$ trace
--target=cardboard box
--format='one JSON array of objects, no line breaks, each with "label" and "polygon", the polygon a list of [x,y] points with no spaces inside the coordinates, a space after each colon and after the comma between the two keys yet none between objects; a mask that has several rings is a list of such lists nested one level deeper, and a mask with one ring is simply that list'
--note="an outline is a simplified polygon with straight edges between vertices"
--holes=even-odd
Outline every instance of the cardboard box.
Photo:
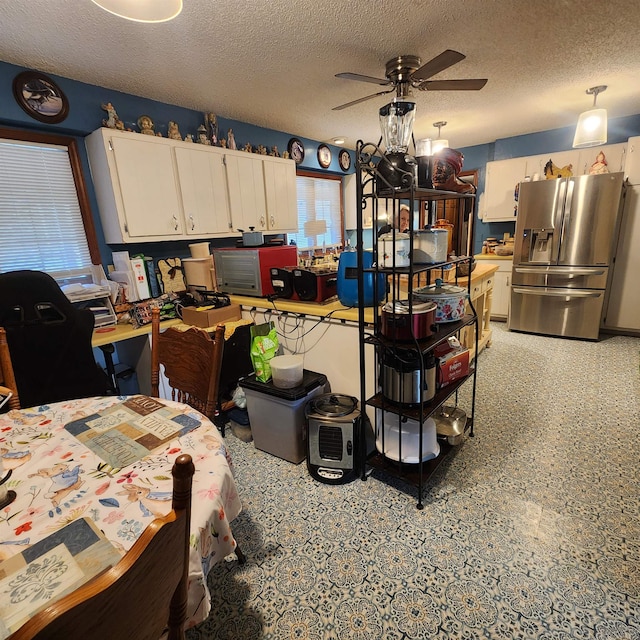
[{"label": "cardboard box", "polygon": [[214,327],[229,321],[241,320],[241,307],[235,303],[227,306],[218,308],[214,308],[206,306],[198,307],[184,307],[182,311],[182,319],[184,323],[204,328]]},{"label": "cardboard box", "polygon": [[437,362],[437,384],[439,388],[446,386],[452,382],[468,375],[469,373],[469,349],[453,349],[444,354],[439,354],[436,348],[436,356],[439,356]]}]

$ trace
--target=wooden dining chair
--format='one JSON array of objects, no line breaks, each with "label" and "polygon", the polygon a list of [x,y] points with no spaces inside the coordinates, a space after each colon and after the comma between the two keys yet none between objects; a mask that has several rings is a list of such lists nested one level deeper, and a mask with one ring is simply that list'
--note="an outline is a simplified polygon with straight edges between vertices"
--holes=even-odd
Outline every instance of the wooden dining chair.
[{"label": "wooden dining chair", "polygon": [[11,636],[9,640],[85,640],[89,638],[112,640],[131,638],[138,640],[159,640],[164,631],[168,630],[168,640],[183,640],[187,611],[190,525],[192,482],[195,469],[190,455],[184,454],[177,458],[173,467],[173,494],[172,511],[165,517],[154,519],[118,564],[35,615]]},{"label": "wooden dining chair", "polygon": [[7,406],[11,409],[21,409],[20,400],[8,344],[5,329],[0,326],[0,385],[6,388],[12,393],[12,397],[8,401]]},{"label": "wooden dining chair", "polygon": [[153,309],[152,314],[152,347],[151,394],[155,397],[159,397],[159,380],[160,364],[164,365],[164,372],[172,391],[172,400],[187,404],[199,411],[213,421],[218,403],[218,394],[224,344],[224,326],[218,325],[213,336],[203,329],[191,326],[186,332],[173,327],[160,331],[159,309]]}]

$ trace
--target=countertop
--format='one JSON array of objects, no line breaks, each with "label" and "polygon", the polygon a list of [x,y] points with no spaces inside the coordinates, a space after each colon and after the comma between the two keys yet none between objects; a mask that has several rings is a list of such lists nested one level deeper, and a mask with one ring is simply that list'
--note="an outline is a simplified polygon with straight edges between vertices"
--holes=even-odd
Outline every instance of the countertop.
[{"label": "countertop", "polygon": [[[230,295],[231,302],[246,308],[255,308],[262,311],[267,310],[300,314],[319,317],[329,317],[333,319],[358,322],[358,307],[345,307],[336,298],[325,303],[304,302],[284,299],[278,299],[272,302],[264,298],[235,295]],[[471,282],[480,280],[493,274],[498,270],[498,265],[486,263],[484,260],[478,263],[471,275]],[[373,322],[373,308],[366,308],[365,313],[366,322]],[[468,283],[468,277],[458,278],[458,285],[466,287]],[[499,256],[491,255],[492,258],[502,259]]]},{"label": "countertop", "polygon": [[513,255],[501,256],[491,253],[489,254],[477,254],[473,257],[478,261],[485,261],[487,260],[494,261],[513,260]]}]

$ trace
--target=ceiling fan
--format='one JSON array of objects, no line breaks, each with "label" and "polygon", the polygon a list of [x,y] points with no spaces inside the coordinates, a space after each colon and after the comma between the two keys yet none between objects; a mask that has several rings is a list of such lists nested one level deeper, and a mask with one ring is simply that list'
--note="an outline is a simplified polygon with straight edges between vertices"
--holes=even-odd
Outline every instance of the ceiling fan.
[{"label": "ceiling fan", "polygon": [[423,65],[419,56],[407,55],[397,56],[386,63],[385,79],[378,78],[350,72],[336,74],[336,77],[372,83],[382,86],[392,86],[390,88],[341,105],[331,110],[341,110],[380,95],[384,95],[395,91],[398,98],[409,96],[411,87],[421,90],[435,91],[480,90],[486,85],[488,79],[434,80],[428,80],[433,76],[465,59],[465,55],[453,50],[446,50]]}]

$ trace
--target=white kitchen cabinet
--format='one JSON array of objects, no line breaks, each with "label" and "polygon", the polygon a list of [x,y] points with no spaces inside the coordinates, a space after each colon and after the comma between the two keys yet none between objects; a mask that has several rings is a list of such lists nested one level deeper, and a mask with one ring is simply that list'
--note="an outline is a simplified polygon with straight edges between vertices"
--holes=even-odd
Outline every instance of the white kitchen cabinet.
[{"label": "white kitchen cabinet", "polygon": [[507,160],[488,162],[486,166],[486,177],[484,194],[481,200],[481,210],[479,214],[484,222],[495,222],[516,221],[517,205],[515,194],[517,185],[524,179],[527,174],[527,158],[516,158]]},{"label": "white kitchen cabinet", "polygon": [[226,152],[225,159],[230,210],[233,229],[248,231],[251,227],[261,231],[267,231],[267,221],[266,200],[262,162],[254,158],[251,154],[239,152],[234,153]]},{"label": "white kitchen cabinet", "polygon": [[625,177],[631,185],[640,185],[640,137],[633,137],[628,139],[624,169]]},{"label": "white kitchen cabinet", "polygon": [[281,232],[298,232],[297,192],[295,162],[291,160],[286,160],[273,157],[262,157],[266,197],[267,227],[268,231]]},{"label": "white kitchen cabinet", "polygon": [[494,281],[491,311],[491,319],[507,321],[509,312],[511,283],[511,277],[513,261],[510,259],[495,259],[494,264],[498,265],[498,270],[494,275]]},{"label": "white kitchen cabinet", "polygon": [[149,239],[160,240],[172,239],[181,235],[184,229],[181,206],[175,174],[171,147],[154,138],[133,133],[119,134],[108,129],[101,129],[87,136],[86,143],[92,175],[105,237],[107,243],[124,243]]},{"label": "white kitchen cabinet", "polygon": [[589,173],[589,169],[596,161],[597,156],[600,152],[604,153],[608,169],[610,173],[619,172],[624,170],[626,157],[627,143],[614,144],[587,148],[580,150],[579,159],[576,167],[574,167],[574,175],[584,175]]},{"label": "white kitchen cabinet", "polygon": [[106,243],[123,243],[186,239],[229,234],[229,220],[222,150],[169,139],[103,128],[89,135],[85,140]]},{"label": "white kitchen cabinet", "polygon": [[230,228],[229,209],[224,162],[224,154],[218,150],[199,145],[188,145],[174,148],[175,157],[184,215],[186,235],[201,236],[228,234]]},{"label": "white kitchen cabinet", "polygon": [[[344,186],[343,190],[344,196],[344,207],[345,229],[352,230],[357,228],[357,211],[359,211],[356,192],[357,177],[355,173],[344,176]],[[372,228],[373,210],[374,203],[372,199],[367,199],[362,208],[363,224],[363,228]],[[376,204],[379,208],[378,215],[378,219],[382,220],[386,219],[386,212],[381,209],[385,206],[386,200],[381,200]]]}]

